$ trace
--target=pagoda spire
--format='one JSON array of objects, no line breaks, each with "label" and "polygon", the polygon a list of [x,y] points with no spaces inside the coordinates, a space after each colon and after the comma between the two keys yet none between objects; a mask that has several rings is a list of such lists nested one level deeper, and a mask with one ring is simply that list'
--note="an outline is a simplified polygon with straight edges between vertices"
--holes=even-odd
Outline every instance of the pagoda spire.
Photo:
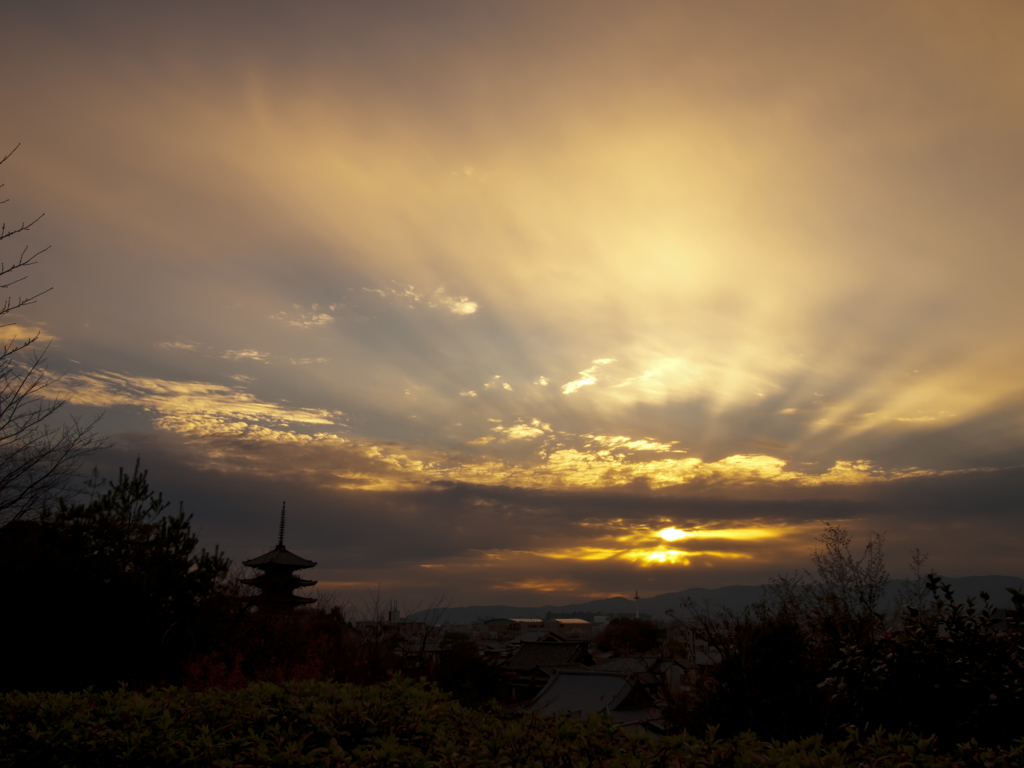
[{"label": "pagoda spire", "polygon": [[260,574],[251,578],[243,579],[242,583],[257,587],[261,591],[256,600],[259,610],[263,614],[291,612],[296,607],[315,603],[317,599],[301,597],[293,594],[293,590],[314,586],[318,581],[301,578],[294,572],[314,567],[316,563],[289,552],[284,545],[284,538],[286,507],[283,502],[280,516],[278,544],[276,548],[260,556],[243,562],[244,566],[258,570]]}]

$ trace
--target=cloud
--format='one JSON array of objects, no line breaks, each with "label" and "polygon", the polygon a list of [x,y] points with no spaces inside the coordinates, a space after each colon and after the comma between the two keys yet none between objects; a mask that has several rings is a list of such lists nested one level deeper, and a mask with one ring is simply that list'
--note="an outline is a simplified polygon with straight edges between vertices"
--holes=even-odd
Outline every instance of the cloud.
[{"label": "cloud", "polygon": [[[1024,469],[921,476],[849,486],[782,486],[772,495],[762,486],[689,484],[652,492],[641,486],[552,489],[441,482],[409,487],[381,482],[398,465],[380,461],[369,446],[326,439],[288,442],[251,435],[243,438],[201,439],[166,431],[152,435],[117,435],[118,448],[100,456],[105,477],[140,454],[167,499],[183,498],[202,529],[205,543],[218,542],[235,560],[259,554],[275,541],[278,506],[266,499],[289,500],[289,548],[319,562],[315,577],[338,584],[338,599],[357,599],[364,584],[406,598],[428,600],[443,593],[460,605],[500,603],[518,605],[565,604],[607,595],[630,595],[638,583],[644,597],[689,587],[763,583],[778,573],[810,565],[808,554],[824,520],[841,523],[852,531],[856,547],[867,530],[887,530],[888,565],[896,578],[904,576],[905,553],[916,547],[933,554],[928,564],[947,576],[986,572],[1016,574],[1024,533],[1017,511],[1024,496]],[[513,585],[533,581],[567,584],[543,596]],[[968,508],[978,513],[968,522],[961,513]]]},{"label": "cloud", "polygon": [[451,297],[444,294],[443,289],[438,289],[434,294],[429,303],[430,307],[442,307],[454,314],[461,315],[467,315],[476,313],[479,307],[478,303],[470,300],[467,296],[455,297]]},{"label": "cloud", "polygon": [[27,324],[23,322],[12,322],[9,316],[3,318],[7,323],[0,326],[0,341],[6,348],[17,342],[37,337],[36,343],[47,343],[57,341],[57,337],[49,329],[33,324]]},{"label": "cloud", "polygon": [[810,533],[821,528],[818,522],[785,523],[777,520],[692,525],[684,529],[672,524],[658,528],[669,519],[644,521],[620,520],[581,526],[578,537],[587,544],[539,549],[535,553],[543,558],[589,561],[625,561],[645,567],[678,565],[689,566],[700,562],[728,560],[757,560],[763,557],[766,546],[771,545],[784,550],[792,547],[794,540],[806,541]]},{"label": "cloud", "polygon": [[[852,531],[857,547],[865,531],[888,529],[887,560],[895,578],[904,575],[904,553],[917,546],[933,554],[929,564],[948,576],[982,572],[1015,573],[1024,530],[1015,512],[1024,495],[1023,470],[911,478],[857,487],[858,493],[836,497],[814,487],[793,488],[773,499],[758,495],[729,497],[710,496],[700,487],[653,495],[633,486],[622,491],[526,489],[497,485],[438,484],[419,489],[362,491],[357,483],[360,468],[376,472],[365,453],[336,446],[328,460],[319,459],[315,446],[269,443],[251,456],[228,456],[204,475],[187,474],[192,485],[165,497],[182,498],[203,524],[206,540],[220,542],[232,557],[246,557],[263,552],[276,535],[276,507],[265,498],[287,498],[290,513],[289,548],[318,561],[318,579],[357,584],[338,597],[356,597],[361,584],[380,585],[386,593],[430,598],[443,593],[462,605],[501,603],[520,605],[563,604],[605,595],[631,595],[636,583],[644,597],[688,587],[762,583],[780,572],[810,565],[809,552],[824,520],[841,523]],[[131,436],[118,436],[121,454],[104,457],[114,471],[140,451],[165,490],[170,467],[153,442],[133,443]],[[957,526],[964,503],[994,512],[969,524],[990,531],[987,544],[976,546]],[[567,585],[543,598],[514,584],[533,580]],[[351,485],[341,485],[333,474],[342,460]],[[194,444],[190,440],[177,454],[194,461]],[[158,435],[166,449],[180,436]],[[292,452],[301,456],[295,470],[287,468]],[[278,461],[277,475],[262,473]]]},{"label": "cloud", "polygon": [[158,346],[169,349],[174,349],[188,351],[193,351],[197,349],[199,345],[195,342],[174,341],[170,342],[161,342]]},{"label": "cloud", "polygon": [[627,387],[651,378],[660,372],[657,370],[647,370],[642,375],[635,377],[631,377],[617,384],[613,385],[613,387],[618,388]]},{"label": "cloud", "polygon": [[548,386],[549,380],[544,376],[539,376],[534,383],[540,386]]},{"label": "cloud", "polygon": [[564,593],[574,593],[586,587],[578,581],[567,579],[551,579],[535,578],[497,583],[492,588],[501,591],[523,591],[545,593],[559,592]]},{"label": "cloud", "polygon": [[383,298],[389,298],[396,299],[410,309],[416,308],[416,306],[424,303],[424,296],[415,290],[414,286],[408,285],[403,286],[391,287],[380,289],[362,287],[363,291],[377,295]]},{"label": "cloud", "polygon": [[[646,438],[640,439],[634,439],[624,436],[604,436],[587,434],[582,436],[589,440],[591,445],[595,445],[609,449],[621,449],[631,451],[655,451],[660,452],[673,451],[673,444],[660,442]],[[687,451],[678,451],[683,454]]]},{"label": "cloud", "polygon": [[562,389],[564,394],[571,394],[583,387],[595,384],[597,380],[594,374],[599,366],[616,361],[612,358],[603,358],[592,361],[594,365],[580,372],[580,378],[565,384]]},{"label": "cloud", "polygon": [[[956,414],[948,411],[942,411],[934,415],[924,415],[909,417],[898,417],[894,420],[898,422],[910,423],[933,422],[941,420],[955,418]],[[870,416],[874,414],[866,414]]]},{"label": "cloud", "polygon": [[453,314],[463,316],[476,313],[479,308],[478,302],[470,300],[468,296],[451,296],[447,295],[444,288],[438,288],[430,294],[424,294],[411,285],[381,289],[365,288],[361,290],[386,298],[390,297],[400,300],[409,308],[414,308],[419,305],[443,309]]},{"label": "cloud", "polygon": [[332,313],[336,310],[337,304],[332,304],[323,308],[314,303],[309,310],[305,310],[297,305],[290,311],[282,311],[270,317],[276,320],[282,321],[291,326],[305,329],[324,326],[333,323],[335,319]]},{"label": "cloud", "polygon": [[472,397],[474,398],[478,396],[477,392],[473,390],[464,390],[459,393],[460,397]]},{"label": "cloud", "polygon": [[[637,447],[616,446],[619,450],[607,449],[598,441],[591,448],[546,446],[538,460],[517,462],[483,459],[447,467],[434,473],[435,478],[488,485],[501,484],[525,488],[575,489],[620,488],[639,483],[653,491],[690,486],[721,490],[726,493],[746,487],[768,493],[772,487],[784,488],[856,486],[938,473],[919,469],[885,469],[865,460],[853,461],[838,461],[821,473],[811,473],[789,468],[785,460],[762,454],[738,454],[708,462],[696,457],[644,459],[643,453],[666,451],[658,444],[650,444],[646,441],[632,441]],[[548,425],[517,424],[510,427],[496,427],[491,429],[505,441],[535,439],[548,434]],[[568,436],[558,433],[557,438],[562,440]]]},{"label": "cloud", "polygon": [[320,452],[318,458],[299,452],[276,468],[269,463],[260,470],[272,474],[294,472],[300,457],[315,464],[338,465],[330,481],[342,485],[355,481],[341,468],[354,455],[365,461],[356,478],[362,487],[384,489],[427,487],[436,482],[458,482],[540,489],[607,489],[641,484],[653,490],[687,486],[728,489],[742,488],[855,486],[937,473],[916,468],[886,469],[866,460],[838,460],[823,472],[811,473],[790,467],[785,460],[762,454],[735,454],[712,462],[686,455],[671,444],[650,439],[595,434],[577,435],[556,430],[540,419],[519,420],[508,426],[493,418],[489,436],[468,441],[467,445],[511,445],[544,439],[540,452],[530,455],[474,458],[397,441],[384,442],[338,434],[345,417],[341,412],[310,408],[296,408],[264,401],[243,390],[207,382],[185,382],[96,372],[68,377],[77,404],[106,408],[127,406],[144,408],[156,428],[191,438],[198,462],[223,463],[226,456],[235,456],[240,467],[249,453],[267,454],[271,445],[303,446]]},{"label": "cloud", "polygon": [[176,381],[132,376],[110,372],[99,371],[69,375],[66,380],[73,388],[75,404],[105,408],[124,406],[140,407],[152,413],[157,428],[200,435],[216,435],[236,432],[253,424],[261,424],[269,429],[292,425],[311,427],[340,426],[344,417],[340,412],[311,408],[291,408],[280,404],[263,401],[243,390],[202,381]]},{"label": "cloud", "polygon": [[552,430],[550,424],[543,423],[537,419],[533,419],[529,422],[519,421],[511,426],[507,427],[500,425],[492,427],[491,431],[498,433],[504,440],[523,440],[532,439],[543,436],[547,434],[552,434]]},{"label": "cloud", "polygon": [[270,354],[251,349],[245,350],[227,350],[221,355],[224,359],[235,360],[240,360],[247,359],[266,363]]}]

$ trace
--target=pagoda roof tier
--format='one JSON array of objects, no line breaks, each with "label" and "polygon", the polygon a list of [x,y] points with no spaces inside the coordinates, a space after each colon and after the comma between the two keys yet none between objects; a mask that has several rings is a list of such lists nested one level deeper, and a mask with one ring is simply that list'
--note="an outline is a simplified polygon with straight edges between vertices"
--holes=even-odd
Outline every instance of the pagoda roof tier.
[{"label": "pagoda roof tier", "polygon": [[264,611],[272,611],[284,607],[313,604],[317,602],[317,598],[306,598],[293,595],[285,595],[281,596],[277,595],[267,595],[261,600],[260,609]]},{"label": "pagoda roof tier", "polygon": [[284,585],[291,589],[309,587],[317,584],[319,581],[303,579],[296,577],[286,578],[281,578],[265,575],[261,575],[254,578],[248,579],[240,579],[241,583],[259,587],[270,584],[275,585]]},{"label": "pagoda roof tier", "polygon": [[243,566],[255,568],[264,568],[268,566],[286,566],[294,570],[314,567],[317,563],[303,558],[287,550],[281,543],[273,550],[257,557],[243,562]]}]

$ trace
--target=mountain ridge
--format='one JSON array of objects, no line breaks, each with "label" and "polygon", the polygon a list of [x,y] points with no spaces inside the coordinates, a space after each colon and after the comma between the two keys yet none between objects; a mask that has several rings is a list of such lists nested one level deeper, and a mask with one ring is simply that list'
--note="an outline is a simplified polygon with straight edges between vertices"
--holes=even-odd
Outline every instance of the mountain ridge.
[{"label": "mountain ridge", "polygon": [[[740,611],[761,598],[764,585],[735,585],[719,588],[705,588],[697,587],[637,600],[625,597],[604,598],[578,603],[532,607],[519,607],[501,604],[489,605],[477,605],[449,608],[440,616],[440,621],[455,624],[468,624],[482,617],[507,618],[544,618],[547,613],[558,613],[635,614],[638,602],[640,614],[649,614],[652,619],[668,618],[667,610],[679,613],[684,600],[688,599],[716,610]],[[990,595],[990,604],[999,608],[1012,608],[1011,598],[1006,587],[1024,589],[1024,578],[992,575],[988,576],[971,576],[943,579],[953,587],[956,598],[977,597],[983,590]],[[890,580],[882,603],[887,608],[893,604],[901,588],[909,582],[905,580]],[[408,620],[422,620],[427,618],[428,610],[411,613]]]}]

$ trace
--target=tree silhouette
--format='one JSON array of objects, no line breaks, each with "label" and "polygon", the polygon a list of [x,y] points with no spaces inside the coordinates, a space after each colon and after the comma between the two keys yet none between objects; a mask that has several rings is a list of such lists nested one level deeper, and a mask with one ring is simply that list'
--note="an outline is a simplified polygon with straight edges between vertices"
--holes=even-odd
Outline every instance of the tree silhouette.
[{"label": "tree silhouette", "polygon": [[61,506],[55,513],[43,513],[39,520],[18,520],[0,530],[0,578],[9,587],[0,596],[0,610],[7,619],[5,631],[0,632],[0,689],[77,689],[92,685],[109,689],[121,681],[137,684],[177,679],[189,657],[206,649],[214,622],[225,614],[226,582],[230,562],[216,547],[212,553],[198,547],[198,539],[191,529],[191,515],[165,515],[167,505],[160,494],[149,489],[147,474],[137,466],[132,474],[122,473],[100,496],[87,503]]},{"label": "tree silhouette", "polygon": [[[60,423],[55,418],[68,402],[68,393],[56,390],[61,377],[51,374],[46,365],[47,344],[41,344],[37,332],[26,336],[9,335],[0,348],[0,525],[38,514],[51,505],[67,490],[70,481],[78,475],[83,456],[106,445],[95,431],[96,420],[86,422],[74,416]],[[32,251],[25,245],[14,251],[14,259],[0,261],[0,290],[9,290],[26,279],[25,273],[48,248]],[[16,325],[11,314],[32,304],[49,289],[20,296],[8,296],[0,305],[0,329]],[[42,214],[33,220],[9,227],[0,222],[0,255],[41,220]],[[13,150],[0,160],[0,166],[12,156]]]},{"label": "tree silhouette", "polygon": [[594,640],[595,645],[602,651],[613,651],[624,655],[647,652],[658,648],[658,626],[649,620],[620,617],[611,620],[606,627]]}]

